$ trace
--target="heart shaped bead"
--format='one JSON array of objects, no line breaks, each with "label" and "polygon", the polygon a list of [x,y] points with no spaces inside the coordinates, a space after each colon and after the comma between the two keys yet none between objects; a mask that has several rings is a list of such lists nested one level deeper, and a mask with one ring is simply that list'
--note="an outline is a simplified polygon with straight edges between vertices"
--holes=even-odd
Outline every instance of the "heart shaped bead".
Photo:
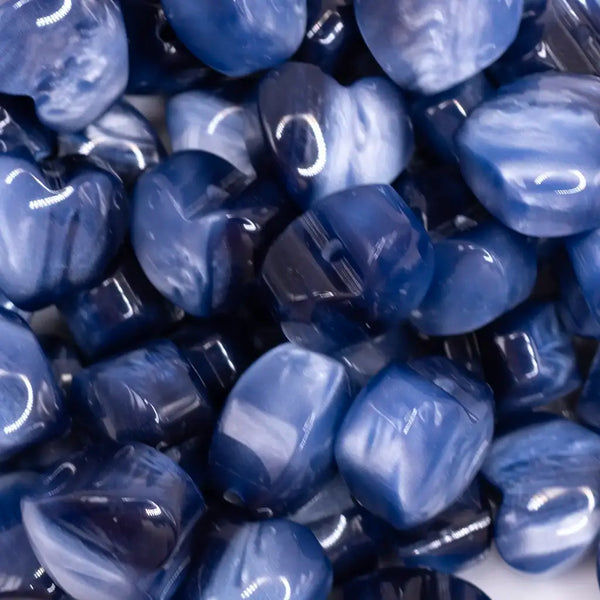
[{"label": "heart shaped bead", "polygon": [[582,558],[595,541],[600,529],[600,478],[597,467],[600,456],[600,436],[573,422],[556,417],[521,427],[496,439],[483,467],[483,475],[502,491],[503,497],[495,523],[495,544],[503,559],[514,568],[530,573],[546,573],[565,569]]},{"label": "heart shaped bead", "polygon": [[128,75],[127,38],[120,7],[114,0],[82,0],[76,1],[50,0],[42,2],[36,1],[5,1],[0,8],[0,54],[3,58],[0,74],[0,91],[11,94],[29,95],[33,98],[40,120],[53,129],[63,131],[78,131],[100,116],[124,92]]},{"label": "heart shaped bead", "polygon": [[333,359],[290,344],[284,344],[266,353],[246,370],[229,395],[213,436],[209,457],[210,475],[213,484],[223,495],[226,500],[264,514],[283,514],[298,507],[312,496],[332,474],[334,467],[333,447],[335,435],[351,400],[349,381],[342,365]]},{"label": "heart shaped bead", "polygon": [[193,54],[213,69],[230,76],[239,77],[278,65],[295,53],[302,41],[306,27],[307,15],[306,0],[267,0],[241,5],[235,0],[161,0],[166,16],[179,38]]},{"label": "heart shaped bead", "polygon": [[489,211],[509,227],[524,234],[539,237],[561,237],[596,228],[600,225],[600,207],[596,201],[600,188],[600,125],[596,118],[600,105],[600,80],[594,77],[569,74],[544,74],[527,77],[501,89],[497,95],[475,109],[457,135],[460,164],[465,179],[478,198]]},{"label": "heart shaped bead", "polygon": [[400,86],[420,93],[431,94],[446,90],[478,73],[490,65],[503,54],[517,34],[523,8],[523,1],[492,0],[482,3],[477,0],[470,0],[455,4],[440,0],[423,1],[419,0],[355,0],[356,17],[362,34],[371,51],[383,69]]},{"label": "heart shaped bead", "polygon": [[354,401],[338,434],[335,451],[338,468],[356,500],[368,510],[398,529],[410,529],[431,519],[454,503],[471,483],[483,461],[493,433],[493,397],[490,387],[443,357],[429,357],[411,362],[408,366],[390,366],[374,377]]},{"label": "heart shaped bead", "polygon": [[348,88],[342,86],[315,66],[302,63],[290,62],[271,72],[262,80],[259,90],[259,111],[267,142],[274,155],[289,192],[303,208],[308,208],[315,200],[353,186],[365,184],[391,183],[406,166],[413,150],[412,128],[401,95],[395,86],[382,77],[361,78]]},{"label": "heart shaped bead", "polygon": [[169,599],[181,582],[189,559],[191,531],[205,509],[202,496],[188,476],[168,458],[152,448],[137,443],[121,447],[94,447],[61,463],[45,480],[48,490],[47,495],[25,498],[22,503],[23,521],[36,556],[53,579],[70,596],[92,600],[107,600],[115,597],[136,600],[145,600],[150,597]]}]

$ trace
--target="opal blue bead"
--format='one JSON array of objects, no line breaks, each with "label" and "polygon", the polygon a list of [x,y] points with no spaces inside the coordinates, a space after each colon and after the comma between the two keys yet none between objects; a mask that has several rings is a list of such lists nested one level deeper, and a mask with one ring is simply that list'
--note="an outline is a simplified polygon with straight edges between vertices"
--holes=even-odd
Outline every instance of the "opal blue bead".
[{"label": "opal blue bead", "polygon": [[119,175],[126,185],[131,186],[146,168],[156,165],[166,153],[163,146],[150,122],[130,104],[122,100],[116,103],[106,112],[83,130],[75,133],[64,133],[59,136],[59,148],[61,154],[77,154],[96,157],[106,163]]},{"label": "opal blue bead", "polygon": [[353,186],[368,184],[391,183],[406,166],[413,150],[413,132],[402,97],[395,86],[383,77],[371,77],[360,79],[348,87],[342,86],[314,65],[290,62],[268,74],[261,83],[258,94],[260,115],[266,139],[290,193],[303,208],[308,208],[315,200]]},{"label": "opal blue bead", "polygon": [[584,424],[600,433],[600,352],[596,352],[588,375],[579,398],[577,408],[577,415]]},{"label": "opal blue bead", "polygon": [[126,252],[120,258],[119,262],[99,284],[71,296],[59,304],[59,308],[78,347],[86,358],[93,359],[106,354],[126,349],[142,340],[158,335],[183,315],[160,295],[147,279],[132,253]]},{"label": "opal blue bead", "polygon": [[19,317],[10,312],[0,310],[0,463],[33,444],[49,439],[62,432],[68,426],[68,420],[64,411],[62,397],[47,360],[32,331]]},{"label": "opal blue bead", "polygon": [[598,284],[600,281],[600,267],[597,263],[600,259],[600,228],[590,231],[566,239],[565,243],[573,268],[576,277],[583,295],[590,310],[595,319],[600,319],[600,295],[598,291]]},{"label": "opal blue bead", "polygon": [[[0,74],[0,92],[32,96],[41,121],[53,129],[63,131],[77,131],[96,119],[124,92],[128,75],[127,38],[120,8],[115,0],[83,0],[65,3],[61,0],[36,0],[29,2],[5,2],[0,9],[0,54],[3,58]],[[22,60],[25,53],[29,59]]]},{"label": "opal blue bead", "polygon": [[470,78],[490,65],[503,54],[517,34],[523,7],[522,0],[507,2],[503,0],[493,0],[483,4],[477,0],[471,0],[455,5],[439,0],[424,2],[417,0],[355,0],[356,16],[361,33],[374,56],[385,71],[400,86],[420,93],[433,94],[450,88]]},{"label": "opal blue bead", "polygon": [[20,307],[29,310],[40,308],[56,302],[62,297],[90,285],[99,278],[115,255],[125,235],[128,224],[128,208],[120,179],[90,162],[61,160],[48,163],[43,169],[31,160],[16,154],[0,154],[0,287],[8,298]]},{"label": "opal blue bead", "polygon": [[536,247],[518,234],[493,221],[485,221],[471,228],[434,242],[435,268],[431,285],[422,303],[412,312],[411,321],[424,334],[436,336],[449,336],[471,332],[489,323],[527,298],[534,287],[537,269]]},{"label": "opal blue bead", "polygon": [[386,537],[388,526],[356,504],[342,478],[338,475],[323,486],[311,499],[294,514],[288,517],[293,521],[309,527],[316,537],[332,565],[334,576],[337,582],[343,581],[362,573],[370,572],[376,568],[379,548]]},{"label": "opal blue bead", "polygon": [[192,315],[206,317],[235,308],[256,278],[265,249],[270,241],[293,217],[285,197],[275,183],[269,180],[260,180],[246,189],[249,179],[225,160],[204,152],[188,151],[174,154],[155,168],[148,171],[139,179],[135,189],[132,228],[132,240],[136,255],[148,279],[165,297]]},{"label": "opal blue bead", "polygon": [[70,596],[92,600],[105,600],[109,598],[127,598],[133,600],[156,598],[169,599],[182,581],[189,559],[191,532],[204,510],[203,498],[187,474],[160,452],[139,443],[120,447],[102,446],[92,448],[63,462],[46,479],[47,495],[25,498],[22,503],[23,522],[35,554],[55,582]]},{"label": "opal blue bead", "polygon": [[335,451],[338,468],[354,497],[368,510],[400,530],[413,528],[431,519],[454,503],[472,482],[484,458],[493,435],[493,397],[490,387],[444,357],[430,357],[413,361],[407,366],[392,365],[374,377],[354,401],[338,434]]},{"label": "opal blue bead", "polygon": [[309,211],[294,221],[271,246],[263,265],[263,279],[270,292],[287,338],[291,341],[325,352],[341,349],[379,335],[398,323],[420,304],[429,286],[433,270],[433,252],[429,237],[414,214],[390,186],[373,186],[351,188],[316,202]]},{"label": "opal blue bead", "polygon": [[73,377],[77,372],[81,370],[81,363],[77,350],[71,341],[57,335],[49,334],[38,335],[38,340],[49,362],[56,381],[62,391],[65,395],[69,393]]},{"label": "opal blue bead", "polygon": [[351,401],[349,380],[342,365],[333,359],[290,344],[283,344],[268,352],[255,362],[241,377],[229,395],[213,436],[209,457],[210,477],[213,485],[228,502],[242,505],[259,514],[282,514],[293,510],[308,500],[333,473],[334,466],[333,445],[337,430]]},{"label": "opal blue bead", "polygon": [[541,74],[528,77],[502,88],[496,96],[475,109],[457,135],[460,164],[465,179],[483,205],[494,215],[512,229],[535,237],[563,237],[600,226],[600,208],[596,201],[598,191],[597,174],[600,167],[600,137],[593,134],[600,132],[596,116],[600,103],[600,80],[590,76],[566,74]]},{"label": "opal blue bead", "polygon": [[488,596],[472,584],[453,576],[428,570],[422,569],[391,568],[381,570],[348,582],[331,600],[478,600],[491,600]]},{"label": "opal blue bead", "polygon": [[210,0],[161,0],[166,16],[179,38],[193,54],[213,69],[230,76],[239,77],[276,66],[292,56],[301,44],[306,29],[307,15],[306,0],[280,0],[275,4],[269,0],[263,0],[240,6],[236,0],[223,0],[217,3]]},{"label": "opal blue bead", "polygon": [[22,595],[33,593],[34,597],[38,594],[43,598],[48,599],[60,598],[62,593],[47,575],[34,554],[27,537],[23,524],[21,512],[21,500],[28,495],[40,493],[43,489],[42,476],[27,472],[15,472],[10,474],[0,475],[0,512],[2,516],[0,524],[0,598],[4,592],[18,593]]},{"label": "opal blue bead", "polygon": [[565,569],[583,557],[594,542],[600,530],[600,478],[597,467],[600,456],[600,436],[571,421],[556,418],[531,424],[510,432],[496,439],[483,467],[484,476],[503,493],[503,497],[495,523],[495,544],[503,559],[514,568],[531,573],[546,573]]},{"label": "opal blue bead", "polygon": [[568,334],[559,321],[555,305],[550,302],[528,302],[500,318],[483,331],[481,336],[487,381],[492,385],[500,410],[508,412],[528,409],[551,403],[575,391],[582,383],[577,369],[575,352]]}]

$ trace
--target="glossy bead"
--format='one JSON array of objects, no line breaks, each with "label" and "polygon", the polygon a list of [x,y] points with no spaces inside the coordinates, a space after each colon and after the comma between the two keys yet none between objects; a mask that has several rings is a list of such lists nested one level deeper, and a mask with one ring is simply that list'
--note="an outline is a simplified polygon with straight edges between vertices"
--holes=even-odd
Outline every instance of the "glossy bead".
[{"label": "glossy bead", "polygon": [[[120,7],[114,0],[83,0],[66,4],[59,0],[49,0],[44,2],[5,2],[0,9],[0,54],[3,58],[0,74],[0,91],[11,94],[30,95],[36,103],[36,109],[41,121],[55,130],[78,131],[100,116],[124,91],[128,77],[127,39]],[[23,59],[25,52],[28,59]]]},{"label": "glossy bead", "polygon": [[67,394],[70,389],[73,376],[82,369],[78,353],[72,342],[57,335],[47,334],[43,335],[38,335],[38,340],[51,366],[55,379],[63,393]]},{"label": "glossy bead", "polygon": [[596,319],[600,319],[600,295],[598,292],[598,284],[600,281],[600,266],[597,265],[597,261],[600,260],[600,229],[597,229],[568,238],[565,243],[576,277],[590,310]]},{"label": "glossy bead", "polygon": [[66,429],[68,422],[63,406],[62,397],[47,360],[33,333],[21,319],[12,313],[0,310],[0,462],[33,444],[49,439]]},{"label": "glossy bead", "polygon": [[356,17],[362,34],[371,51],[383,69],[400,86],[420,93],[433,94],[448,89],[480,72],[499,58],[512,42],[517,34],[523,7],[522,0],[507,2],[503,0],[491,0],[483,4],[477,0],[471,0],[455,5],[439,0],[424,2],[420,0],[355,0]]},{"label": "glossy bead", "polygon": [[422,569],[391,568],[382,570],[348,582],[332,600],[483,600],[491,600],[488,596],[472,584],[450,575]]},{"label": "glossy bead", "polygon": [[217,3],[212,0],[161,0],[165,13],[177,35],[193,54],[213,69],[230,76],[239,77],[276,66],[290,57],[300,46],[306,27],[307,15],[306,0],[279,0],[276,4],[265,0],[241,6],[234,0],[223,0]]},{"label": "glossy bead", "polygon": [[114,269],[97,285],[73,295],[60,303],[59,308],[79,349],[89,359],[131,347],[141,340],[156,336],[181,317],[181,312],[165,300],[149,282],[132,254],[125,252]]},{"label": "glossy bead", "polygon": [[149,121],[130,104],[122,100],[113,105],[108,111],[80,132],[60,134],[59,143],[61,154],[77,154],[96,157],[110,166],[128,186],[132,185],[145,169],[158,163],[165,154],[163,146]]},{"label": "glossy bead", "polygon": [[600,352],[596,352],[586,381],[579,398],[577,406],[577,415],[584,424],[600,433]]},{"label": "glossy bead", "polygon": [[434,243],[435,267],[432,283],[422,303],[412,312],[411,321],[422,332],[428,335],[441,336],[457,335],[473,331],[489,323],[527,298],[534,287],[537,269],[535,246],[518,234],[493,221],[485,221],[471,229],[466,229]]},{"label": "glossy bead", "polygon": [[37,309],[53,303],[63,297],[91,284],[100,277],[116,253],[125,235],[128,222],[128,208],[120,180],[114,175],[87,162],[60,161],[48,164],[44,171],[32,161],[16,155],[0,155],[0,288],[16,305],[27,310]]},{"label": "glossy bead", "polygon": [[573,422],[558,418],[554,418],[525,426],[496,439],[483,467],[483,475],[502,491],[503,497],[495,523],[495,544],[503,559],[514,568],[530,573],[546,573],[567,568],[584,556],[600,531],[600,478],[597,467],[600,456],[600,436]]},{"label": "glossy bead", "polygon": [[333,359],[289,344],[284,344],[270,351],[254,363],[242,376],[229,395],[213,436],[209,459],[211,482],[227,501],[244,506],[262,514],[283,514],[301,505],[331,476],[334,468],[333,446],[336,433],[351,400],[349,381],[342,365]]},{"label": "glossy bead", "polygon": [[495,397],[502,411],[517,411],[551,403],[575,391],[582,383],[577,369],[575,352],[569,336],[558,319],[555,305],[551,303],[528,302],[502,317],[481,333],[487,379],[494,389]]},{"label": "glossy bead", "polygon": [[598,192],[597,174],[600,167],[600,130],[596,117],[600,104],[600,79],[582,75],[544,74],[527,77],[501,89],[495,97],[479,106],[469,117],[457,136],[460,164],[465,179],[483,205],[509,227],[524,234],[539,237],[563,237],[600,226],[600,207],[596,201]]},{"label": "glossy bead", "polygon": [[217,598],[240,599],[253,597],[257,600],[264,599],[286,598],[290,600],[326,600],[332,584],[331,567],[314,535],[306,527],[284,519],[275,519],[240,525],[222,524],[207,538],[198,567],[193,574],[181,600],[209,600]]},{"label": "glossy bead", "polygon": [[47,495],[26,499],[22,502],[23,520],[35,554],[55,582],[71,596],[93,600],[107,600],[111,598],[146,599],[151,597],[169,599],[181,582],[189,557],[191,532],[204,510],[204,502],[200,493],[187,475],[169,459],[157,451],[138,443],[121,447],[96,447],[73,457],[58,466],[45,482],[48,488]]},{"label": "glossy bead", "polygon": [[132,241],[138,259],[148,278],[165,297],[192,315],[204,317],[236,307],[255,279],[265,249],[269,242],[292,218],[286,200],[275,183],[267,180],[257,182],[246,189],[249,179],[223,159],[206,153],[189,151],[173,155],[140,178],[135,190],[132,229]]},{"label": "glossy bead", "polygon": [[388,81],[382,77],[361,78],[349,87],[342,86],[314,65],[290,62],[268,74],[259,87],[259,111],[266,139],[290,193],[303,208],[308,208],[315,200],[353,186],[368,184],[391,183],[406,166],[413,150],[412,128],[400,92]]},{"label": "glossy bead", "polygon": [[445,358],[431,357],[410,362],[408,366],[392,365],[376,376],[356,398],[341,427],[336,443],[336,458],[339,470],[357,501],[375,515],[386,520],[397,529],[410,529],[431,519],[454,503],[471,483],[481,465],[493,434],[493,395],[488,386]]},{"label": "glossy bead", "polygon": [[432,246],[428,236],[414,215],[393,188],[384,185],[355,187],[316,202],[309,211],[293,222],[271,246],[263,265],[263,279],[271,294],[286,336],[291,341],[325,352],[336,350],[364,341],[385,331],[407,316],[422,300],[430,284],[433,268]]}]

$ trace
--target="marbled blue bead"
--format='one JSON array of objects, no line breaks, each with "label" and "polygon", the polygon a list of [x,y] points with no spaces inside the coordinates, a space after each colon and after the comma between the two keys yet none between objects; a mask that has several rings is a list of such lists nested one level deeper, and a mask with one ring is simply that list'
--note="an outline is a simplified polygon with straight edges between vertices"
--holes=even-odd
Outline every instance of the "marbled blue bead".
[{"label": "marbled blue bead", "polygon": [[315,200],[353,186],[365,184],[391,183],[406,166],[413,150],[413,134],[402,96],[395,86],[382,77],[361,78],[349,87],[342,86],[314,65],[291,62],[267,74],[259,87],[259,112],[267,141],[290,193],[302,207],[307,208]]},{"label": "marbled blue bead", "polygon": [[500,318],[481,333],[487,380],[492,385],[500,410],[509,412],[527,409],[551,403],[575,391],[582,383],[577,369],[575,352],[569,336],[559,321],[555,305],[549,302],[528,302]]},{"label": "marbled blue bead", "polygon": [[333,359],[290,344],[284,344],[270,351],[254,363],[241,377],[229,395],[213,436],[209,457],[210,475],[214,487],[230,502],[243,505],[253,511],[269,514],[289,512],[308,500],[333,473],[334,466],[333,445],[337,430],[351,401],[349,380],[342,365]]},{"label": "marbled blue bead", "polygon": [[258,181],[246,189],[249,179],[225,160],[204,152],[188,151],[174,154],[155,168],[148,171],[139,179],[135,190],[132,229],[132,240],[136,255],[149,280],[165,297],[192,315],[205,317],[237,307],[255,279],[266,247],[270,241],[293,217],[286,198],[275,183],[269,180]]},{"label": "marbled blue bead", "polygon": [[414,214],[391,187],[382,185],[351,188],[318,201],[302,216],[294,221],[271,246],[263,265],[263,279],[272,296],[286,336],[289,340],[325,352],[336,350],[364,341],[382,333],[406,317],[422,300],[429,286],[433,270],[433,252],[429,237]]},{"label": "marbled blue bead", "polygon": [[600,229],[596,229],[591,231],[567,238],[565,244],[572,263],[573,269],[582,292],[592,314],[596,319],[600,319],[600,295],[599,291],[600,285]]},{"label": "marbled blue bead", "polygon": [[16,305],[27,310],[37,309],[56,302],[62,297],[90,285],[100,277],[117,252],[126,232],[129,212],[122,184],[115,175],[84,161],[57,161],[47,164],[44,170],[23,156],[0,153],[0,288]]},{"label": "marbled blue bead", "polygon": [[205,549],[181,600],[211,600],[216,598],[265,600],[278,598],[292,600],[326,600],[332,585],[331,567],[318,542],[308,528],[284,519],[275,519],[241,525],[222,523],[206,540]]},{"label": "marbled blue bead", "polygon": [[163,146],[150,122],[130,104],[122,100],[116,103],[106,112],[82,131],[74,133],[64,133],[59,136],[59,149],[61,154],[77,154],[96,157],[106,163],[119,175],[126,185],[132,185],[146,168],[156,165],[166,155]]},{"label": "marbled blue bead", "polygon": [[384,519],[398,529],[410,529],[431,519],[454,503],[472,482],[484,458],[493,435],[493,395],[488,386],[445,358],[431,357],[410,362],[408,366],[390,366],[375,377],[355,400],[340,429],[336,443],[336,458],[339,470],[357,501],[376,516]]},{"label": "marbled blue bead", "polygon": [[483,205],[509,227],[524,234],[539,237],[562,237],[595,228],[600,225],[600,207],[596,200],[599,192],[600,150],[600,125],[596,119],[600,104],[600,79],[590,76],[566,74],[541,74],[528,77],[502,88],[496,96],[473,111],[457,135],[460,164],[465,179]]},{"label": "marbled blue bead", "polygon": [[240,6],[236,0],[222,0],[216,3],[212,0],[161,0],[166,16],[179,38],[193,54],[213,69],[230,76],[239,77],[276,66],[290,57],[300,46],[306,29],[307,15],[306,0],[263,0]]},{"label": "marbled blue bead", "polygon": [[78,347],[86,358],[93,359],[99,356],[130,348],[142,340],[154,337],[166,329],[175,321],[182,317],[181,312],[165,300],[149,282],[132,254],[125,252],[114,269],[97,285],[73,295],[59,303],[59,309]]},{"label": "marbled blue bead", "polygon": [[586,381],[579,398],[577,406],[577,415],[582,422],[596,431],[600,432],[600,352],[596,352]]},{"label": "marbled blue bead", "polygon": [[411,321],[422,332],[428,335],[441,336],[456,335],[473,331],[489,323],[527,298],[534,287],[537,269],[535,246],[518,234],[493,221],[487,221],[434,243],[435,267],[432,283],[422,303],[412,312]]},{"label": "marbled blue bead", "polygon": [[64,410],[62,398],[49,364],[33,333],[21,319],[12,313],[0,310],[0,462],[33,444],[46,440],[62,432],[68,425],[68,420]]},{"label": "marbled blue bead", "polygon": [[120,6],[113,0],[80,0],[76,2],[57,0],[34,0],[29,2],[5,1],[0,8],[0,54],[3,58],[0,70],[0,91],[11,94],[29,95],[33,98],[40,120],[51,128],[62,131],[77,131],[96,119],[124,92],[128,75],[127,38]]},{"label": "marbled blue bead", "polygon": [[571,421],[555,418],[524,426],[496,439],[483,467],[484,476],[503,493],[503,497],[495,523],[495,544],[504,560],[514,568],[531,573],[546,573],[569,567],[585,555],[600,531],[600,474],[597,467],[600,456],[600,436]]},{"label": "marbled blue bead", "polygon": [[332,600],[474,600],[490,600],[490,598],[475,586],[467,582],[453,576],[423,569],[391,568],[381,570],[349,582],[334,596]]},{"label": "marbled blue bead", "polygon": [[187,474],[160,452],[139,443],[120,447],[94,447],[65,461],[46,478],[47,494],[22,501],[23,521],[35,554],[54,581],[72,597],[93,600],[105,600],[109,598],[127,598],[133,600],[146,600],[150,598],[170,598],[181,582],[189,559],[191,532],[204,510],[203,498]]},{"label": "marbled blue bead", "polygon": [[503,54],[517,34],[523,7],[522,0],[507,2],[503,0],[492,0],[482,3],[478,0],[470,0],[456,5],[440,0],[424,2],[420,0],[355,0],[356,16],[360,30],[371,51],[381,66],[394,81],[402,87],[422,93],[432,94],[448,89],[480,72]]}]

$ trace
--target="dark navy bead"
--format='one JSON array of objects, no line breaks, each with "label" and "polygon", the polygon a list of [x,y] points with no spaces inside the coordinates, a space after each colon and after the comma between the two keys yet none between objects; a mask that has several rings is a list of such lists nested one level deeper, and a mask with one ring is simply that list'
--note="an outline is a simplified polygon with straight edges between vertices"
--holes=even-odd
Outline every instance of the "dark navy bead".
[{"label": "dark navy bead", "polygon": [[571,566],[585,555],[600,531],[600,474],[597,467],[600,456],[600,436],[571,421],[555,418],[528,425],[496,439],[483,467],[484,476],[503,493],[503,497],[495,523],[495,544],[504,560],[514,568],[531,573],[546,573]]},{"label": "dark navy bead", "polygon": [[131,105],[124,101],[119,101],[98,119],[79,132],[62,134],[59,138],[59,146],[61,154],[77,154],[95,157],[105,162],[119,175],[126,185],[131,186],[145,169],[158,163],[165,154],[162,144],[149,121]]},{"label": "dark navy bead", "polygon": [[91,284],[100,277],[116,253],[126,233],[129,212],[121,181],[112,174],[89,163],[64,161],[49,163],[43,171],[32,161],[18,155],[0,154],[0,285],[7,297],[20,307],[30,311],[53,303],[63,297]]},{"label": "dark navy bead", "polygon": [[[120,8],[115,0],[83,0],[76,2],[57,0],[2,3],[0,10],[0,54],[3,58],[0,70],[0,91],[11,94],[30,95],[35,102],[37,112],[42,122],[56,130],[77,131],[96,119],[124,92],[128,75],[127,38]],[[28,58],[23,60],[25,51]]]},{"label": "dark navy bead", "polygon": [[182,317],[181,312],[165,300],[149,282],[132,254],[125,252],[118,264],[102,282],[96,286],[76,294],[60,303],[59,308],[79,349],[89,359],[131,347],[141,340],[153,337],[165,330],[176,320]]},{"label": "dark navy bead", "polygon": [[472,584],[450,575],[422,569],[389,568],[381,570],[366,576],[350,581],[331,600],[477,600],[491,600],[488,596]]},{"label": "dark navy bead", "polygon": [[208,456],[208,452],[210,441],[206,436],[191,438],[179,444],[171,446],[163,450],[164,454],[183,469],[190,477],[199,489],[203,488],[207,480]]},{"label": "dark navy bead", "polygon": [[371,51],[381,66],[394,81],[402,87],[425,94],[436,94],[470,78],[491,64],[502,55],[517,35],[524,1],[493,0],[484,4],[475,0],[454,5],[443,0],[424,2],[420,0],[355,0],[356,16],[360,30]]},{"label": "dark navy bead", "polygon": [[56,381],[64,394],[68,393],[74,375],[81,370],[81,364],[77,350],[71,342],[57,335],[48,334],[38,335],[38,340],[51,366]]},{"label": "dark navy bead", "polygon": [[420,306],[412,312],[411,321],[422,332],[428,335],[441,336],[456,335],[473,331],[489,323],[527,298],[534,287],[537,269],[536,247],[518,234],[493,221],[488,221],[434,243],[435,259],[435,268],[431,286]]},{"label": "dark navy bead", "polygon": [[591,365],[588,377],[585,383],[578,401],[577,410],[577,415],[582,422],[596,431],[600,433],[600,352],[596,352],[595,356]]},{"label": "dark navy bead", "polygon": [[263,279],[273,298],[286,336],[289,340],[317,350],[328,352],[366,341],[395,325],[420,304],[430,284],[433,268],[433,254],[430,240],[420,223],[393,188],[381,185],[351,188],[316,202],[309,211],[293,222],[271,246],[263,267]]},{"label": "dark navy bead", "polygon": [[259,90],[259,111],[268,144],[274,155],[289,192],[303,208],[307,208],[315,200],[353,186],[365,184],[391,183],[406,166],[413,150],[413,133],[401,94],[394,85],[383,77],[371,77],[358,80],[349,87],[342,86],[314,65],[291,62],[268,74],[261,83]]},{"label": "dark navy bead", "polygon": [[340,429],[336,443],[336,458],[339,469],[354,496],[366,509],[400,529],[410,529],[431,519],[454,503],[471,483],[481,465],[493,435],[493,395],[488,386],[445,358],[430,357],[411,362],[408,366],[390,366],[375,377],[355,400]]},{"label": "dark navy bead", "polygon": [[197,380],[194,369],[185,357],[171,341],[161,340],[134,351],[107,360],[89,367],[75,375],[71,388],[70,401],[83,425],[101,436],[121,443],[137,441],[152,445],[170,446],[193,436],[210,436],[215,416],[208,390]]},{"label": "dark navy bead", "polygon": [[332,474],[334,467],[333,445],[337,430],[351,401],[349,380],[342,365],[331,358],[285,343],[266,353],[245,372],[230,393],[213,436],[209,459],[211,480],[215,488],[221,492],[226,500],[262,514],[282,514],[294,509],[309,499]]},{"label": "dark navy bead", "polygon": [[35,554],[55,582],[71,596],[93,600],[105,600],[109,598],[127,598],[131,600],[146,600],[150,598],[170,598],[181,582],[189,559],[191,532],[204,510],[203,498],[187,474],[160,452],[140,444],[133,444],[121,447],[94,447],[61,463],[45,481],[49,491],[46,495],[23,499],[22,503],[23,521]]},{"label": "dark navy bead", "polygon": [[68,420],[65,414],[61,394],[47,360],[34,335],[27,325],[17,316],[10,312],[0,311],[0,462],[33,444],[49,439],[61,433],[68,426]]},{"label": "dark navy bead", "polygon": [[527,409],[551,403],[575,391],[582,383],[577,369],[575,352],[569,336],[559,321],[555,305],[549,302],[528,302],[502,317],[487,328],[480,335],[488,383],[492,385],[500,410],[508,412]]},{"label": "dark navy bead", "polygon": [[205,317],[237,307],[256,279],[267,244],[294,217],[287,201],[276,184],[268,180],[256,182],[245,190],[249,179],[223,159],[204,152],[188,151],[173,155],[140,178],[135,188],[132,240],[137,257],[148,278],[165,297],[192,315]]},{"label": "dark navy bead", "polygon": [[213,69],[230,76],[239,77],[276,66],[290,57],[300,46],[306,29],[307,15],[306,0],[280,0],[275,4],[268,0],[240,6],[236,0],[221,0],[217,2],[210,0],[161,0],[165,13],[177,35],[193,54]]},{"label": "dark navy bead", "polygon": [[276,519],[238,525],[223,523],[206,539],[205,552],[201,555],[198,567],[193,574],[183,596],[183,600],[211,600],[216,598],[265,600],[278,598],[292,600],[326,600],[331,589],[332,579],[331,567],[318,542],[308,528],[284,519]]},{"label": "dark navy bead", "polygon": [[600,207],[596,200],[600,189],[597,174],[600,169],[600,125],[596,119],[600,104],[600,79],[581,75],[543,74],[527,77],[501,89],[497,95],[475,109],[457,135],[460,164],[465,179],[483,205],[509,227],[524,234],[540,237],[563,237],[600,226]]}]

